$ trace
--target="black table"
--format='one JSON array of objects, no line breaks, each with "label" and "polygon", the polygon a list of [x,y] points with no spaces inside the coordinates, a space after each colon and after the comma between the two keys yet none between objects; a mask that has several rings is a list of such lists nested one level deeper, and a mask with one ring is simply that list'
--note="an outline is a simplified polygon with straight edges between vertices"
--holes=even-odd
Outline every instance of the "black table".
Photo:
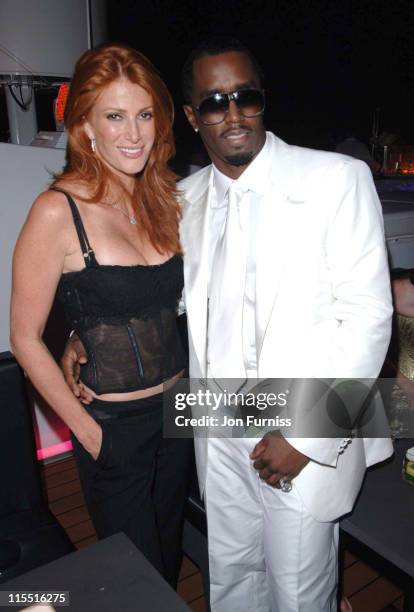
[{"label": "black table", "polygon": [[403,572],[409,581],[405,580],[406,596],[405,609],[412,611],[414,607],[412,601],[412,593],[414,573],[414,487],[402,479],[402,464],[406,449],[414,445],[414,439],[405,439],[396,441],[394,458],[368,470],[362,489],[353,512],[341,521],[341,530]]},{"label": "black table", "polygon": [[[61,607],[56,610],[75,612],[113,612],[117,610],[124,612],[158,612],[166,610],[170,612],[188,612],[189,608],[148,562],[129,539],[123,533],[119,533],[20,576],[1,585],[1,591],[70,591],[70,607]],[[0,606],[0,610],[10,611],[20,609]]]}]

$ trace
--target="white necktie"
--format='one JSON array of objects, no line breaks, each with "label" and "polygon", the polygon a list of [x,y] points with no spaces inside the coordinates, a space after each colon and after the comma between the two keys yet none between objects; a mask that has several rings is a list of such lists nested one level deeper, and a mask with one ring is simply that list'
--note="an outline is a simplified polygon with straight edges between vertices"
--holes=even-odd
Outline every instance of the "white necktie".
[{"label": "white necktie", "polygon": [[240,223],[239,207],[242,199],[246,192],[232,182],[229,189],[227,214],[224,232],[217,244],[213,261],[210,283],[208,331],[208,354],[211,374],[215,379],[232,378],[240,379],[240,386],[244,383],[246,376],[243,351],[243,307],[246,273],[246,248]]}]

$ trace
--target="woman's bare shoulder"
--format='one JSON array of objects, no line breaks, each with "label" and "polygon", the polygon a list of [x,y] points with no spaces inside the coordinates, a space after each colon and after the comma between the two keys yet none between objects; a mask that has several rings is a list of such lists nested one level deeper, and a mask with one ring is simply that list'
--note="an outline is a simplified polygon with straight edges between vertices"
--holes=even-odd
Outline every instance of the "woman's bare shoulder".
[{"label": "woman's bare shoulder", "polygon": [[66,196],[60,192],[52,190],[48,190],[41,193],[36,199],[33,204],[27,221],[42,221],[42,222],[54,224],[63,222],[70,218],[71,213]]},{"label": "woman's bare shoulder", "polygon": [[60,254],[64,255],[69,250],[73,240],[73,223],[71,211],[64,194],[50,190],[41,193],[34,202],[30,210],[27,218],[20,233],[16,246],[16,252],[25,252],[34,248],[38,254],[42,249],[47,248],[55,255]]}]

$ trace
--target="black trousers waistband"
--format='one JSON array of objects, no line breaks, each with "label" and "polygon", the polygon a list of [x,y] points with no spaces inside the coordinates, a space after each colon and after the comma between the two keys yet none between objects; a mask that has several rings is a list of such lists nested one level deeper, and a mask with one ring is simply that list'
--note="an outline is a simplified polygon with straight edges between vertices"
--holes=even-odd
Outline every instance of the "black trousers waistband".
[{"label": "black trousers waistband", "polygon": [[125,401],[107,401],[95,399],[88,405],[84,407],[94,418],[101,420],[109,420],[126,418],[131,416],[148,415],[162,411],[163,405],[163,393],[159,393],[145,398]]}]

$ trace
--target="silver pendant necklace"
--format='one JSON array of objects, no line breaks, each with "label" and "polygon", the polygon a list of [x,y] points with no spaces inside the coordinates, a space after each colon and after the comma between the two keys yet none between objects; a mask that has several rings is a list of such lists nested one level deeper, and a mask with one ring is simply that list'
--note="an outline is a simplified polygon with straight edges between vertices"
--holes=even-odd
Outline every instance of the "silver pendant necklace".
[{"label": "silver pendant necklace", "polygon": [[137,224],[137,220],[135,216],[135,215],[130,216],[126,210],[122,207],[121,207],[119,203],[116,203],[112,204],[108,204],[108,205],[124,214],[128,219],[130,224],[135,225]]}]

